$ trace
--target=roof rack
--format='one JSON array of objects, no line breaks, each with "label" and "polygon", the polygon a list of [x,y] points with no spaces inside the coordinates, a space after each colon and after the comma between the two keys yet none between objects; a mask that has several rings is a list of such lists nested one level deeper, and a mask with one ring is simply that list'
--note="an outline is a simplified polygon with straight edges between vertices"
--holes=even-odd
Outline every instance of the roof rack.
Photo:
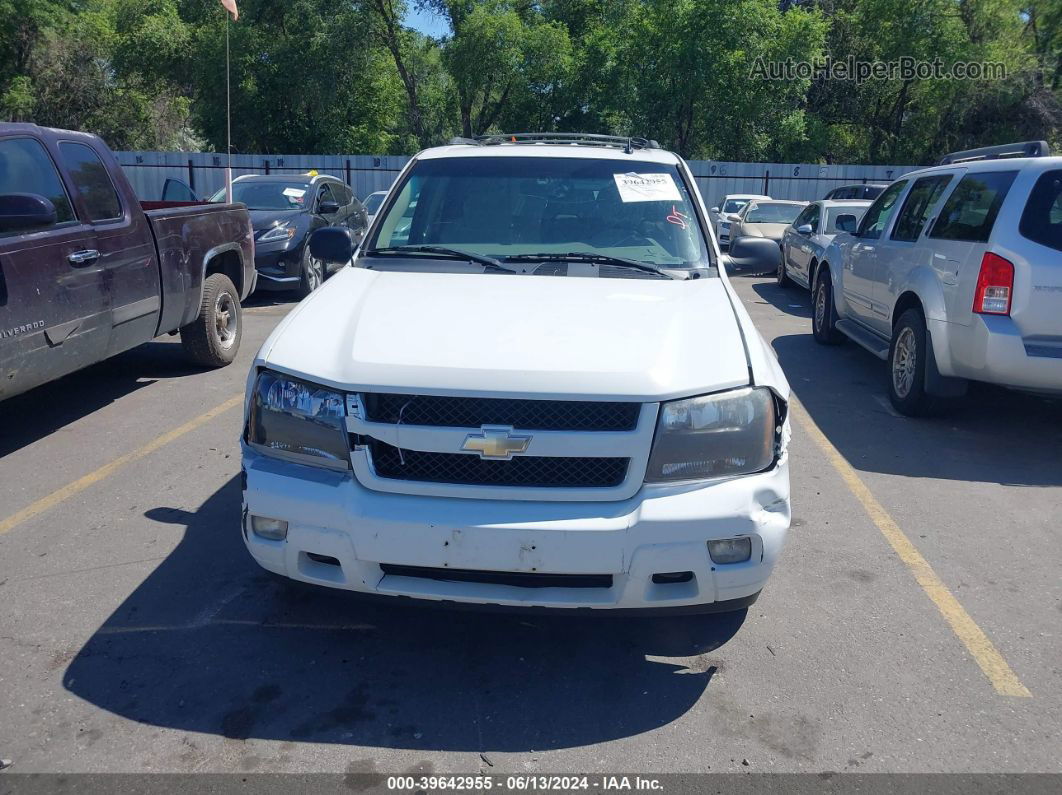
[{"label": "roof rack", "polygon": [[640,137],[632,137],[579,133],[503,133],[501,134],[480,135],[472,138],[452,138],[451,145],[475,145],[482,146],[512,144],[552,144],[594,146],[621,148],[629,155],[636,149],[661,149],[657,141]]},{"label": "roof rack", "polygon": [[1046,141],[1036,141],[1020,142],[995,146],[986,147],[951,153],[939,160],[938,166],[972,161],[1028,157],[1046,157],[1051,155],[1050,148]]}]

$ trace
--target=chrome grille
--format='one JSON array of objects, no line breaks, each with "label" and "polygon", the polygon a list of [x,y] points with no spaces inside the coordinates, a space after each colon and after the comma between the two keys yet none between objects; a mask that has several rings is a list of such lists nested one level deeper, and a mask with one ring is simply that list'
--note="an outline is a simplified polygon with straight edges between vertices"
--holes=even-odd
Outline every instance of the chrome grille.
[{"label": "chrome grille", "polygon": [[367,420],[371,422],[442,427],[478,428],[484,425],[498,425],[530,430],[620,432],[633,430],[637,425],[641,404],[624,402],[568,401],[415,395],[388,393],[364,393],[362,397]]}]

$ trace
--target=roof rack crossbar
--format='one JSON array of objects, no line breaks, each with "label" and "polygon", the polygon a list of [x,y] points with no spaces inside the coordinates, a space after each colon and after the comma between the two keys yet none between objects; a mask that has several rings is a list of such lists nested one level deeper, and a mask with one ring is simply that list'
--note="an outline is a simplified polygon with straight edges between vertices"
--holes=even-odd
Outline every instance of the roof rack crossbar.
[{"label": "roof rack crossbar", "polygon": [[1019,142],[995,146],[984,147],[947,154],[939,161],[938,165],[945,165],[982,160],[1002,159],[1023,157],[1046,157],[1051,155],[1050,148],[1046,141],[1035,141]]},{"label": "roof rack crossbar", "polygon": [[509,144],[558,144],[581,145],[623,148],[628,155],[636,149],[659,149],[660,145],[654,140],[644,138],[582,133],[528,133],[502,133],[476,136],[472,139],[459,137],[451,140],[451,144],[478,145],[483,146]]}]

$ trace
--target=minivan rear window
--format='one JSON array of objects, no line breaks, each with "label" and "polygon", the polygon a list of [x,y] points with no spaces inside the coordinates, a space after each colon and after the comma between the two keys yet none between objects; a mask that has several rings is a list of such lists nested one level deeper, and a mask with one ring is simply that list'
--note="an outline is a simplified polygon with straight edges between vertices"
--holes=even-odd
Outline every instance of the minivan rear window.
[{"label": "minivan rear window", "polygon": [[987,242],[1002,204],[1018,171],[990,171],[970,173],[963,177],[946,201],[929,235],[930,238],[973,242]]},{"label": "minivan rear window", "polygon": [[1034,186],[1028,199],[1019,224],[1019,231],[1025,238],[1062,252],[1062,170],[1051,170],[1041,175]]}]

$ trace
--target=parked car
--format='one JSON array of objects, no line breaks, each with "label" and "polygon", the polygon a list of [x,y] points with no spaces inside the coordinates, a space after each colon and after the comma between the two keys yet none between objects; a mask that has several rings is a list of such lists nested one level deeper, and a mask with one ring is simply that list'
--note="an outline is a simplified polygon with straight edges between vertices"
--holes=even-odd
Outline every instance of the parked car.
[{"label": "parked car", "polygon": [[382,203],[388,192],[389,191],[377,191],[366,196],[363,203],[367,214],[367,223],[371,224]]},{"label": "parked car", "polygon": [[837,187],[829,191],[822,199],[826,200],[872,200],[876,198],[888,187],[888,183],[865,183],[861,184],[854,184]]},{"label": "parked car", "polygon": [[196,363],[221,367],[234,359],[242,334],[240,302],[254,287],[254,251],[248,212],[238,205],[196,205],[144,211],[112,153],[98,137],[89,134],[44,128],[29,124],[0,124],[0,400],[10,397],[165,334],[179,331],[184,348]]},{"label": "parked car", "polygon": [[819,200],[809,204],[785,231],[782,240],[782,257],[778,272],[778,283],[785,288],[795,283],[810,289],[814,271],[831,241],[838,232],[851,232],[855,230],[864,212],[871,202],[867,201],[839,201]]},{"label": "parked car", "polygon": [[[256,241],[255,263],[259,276],[259,289],[296,290],[303,296],[313,292],[331,273],[330,267],[312,257],[306,243],[311,231],[327,226],[343,226],[351,229],[359,241],[363,236],[368,224],[366,209],[353,195],[350,189],[338,178],[312,172],[301,175],[244,175],[232,181],[232,200],[245,204],[250,211]],[[225,202],[226,191],[223,187],[210,200],[216,202]]]},{"label": "parked car", "polygon": [[739,213],[736,220],[729,223],[729,232],[731,239],[730,262],[737,267],[762,269],[768,272],[776,272],[781,262],[781,240],[786,228],[790,225],[806,206],[807,202],[780,200],[755,200],[748,203]]},{"label": "parked car", "polygon": [[[834,344],[847,336],[889,363],[889,397],[895,409],[910,416],[932,412],[943,398],[963,395],[969,379],[1058,394],[1062,388],[1062,157],[1049,157],[1046,143],[1033,142],[948,155],[943,165],[909,173],[889,186],[866,212],[856,232],[836,236],[814,278],[814,336],[821,344]],[[1031,151],[1044,156],[1003,159]]]},{"label": "parked car", "polygon": [[754,601],[778,558],[790,520],[787,444],[789,388],[769,346],[759,336],[720,265],[693,175],[682,158],[645,140],[569,134],[518,134],[471,140],[421,152],[402,170],[386,208],[360,249],[350,230],[321,229],[310,238],[313,255],[330,263],[353,261],[295,311],[262,348],[249,379],[243,445],[244,503],[242,535],[253,558],[267,570],[297,580],[366,593],[456,602],[577,609],[738,610]]},{"label": "parked car", "polygon": [[723,197],[718,206],[713,206],[710,211],[711,222],[720,248],[724,250],[728,248],[730,240],[729,231],[729,223],[736,220],[737,215],[751,200],[770,199],[770,196],[751,194],[728,194]]}]

